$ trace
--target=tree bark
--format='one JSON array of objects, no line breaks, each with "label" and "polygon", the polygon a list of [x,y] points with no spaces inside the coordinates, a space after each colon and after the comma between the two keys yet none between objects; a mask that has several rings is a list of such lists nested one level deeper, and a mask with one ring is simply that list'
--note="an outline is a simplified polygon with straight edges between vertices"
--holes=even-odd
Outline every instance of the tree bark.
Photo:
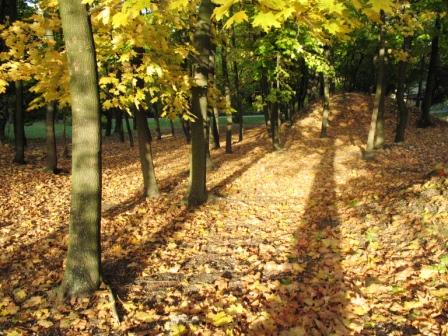
[{"label": "tree bark", "polygon": [[207,200],[206,182],[206,147],[204,130],[207,113],[207,94],[210,42],[210,32],[211,18],[213,7],[211,0],[202,0],[199,7],[198,20],[196,30],[193,36],[193,45],[198,53],[196,61],[196,66],[193,73],[192,98],[192,113],[196,119],[191,125],[191,141],[192,147],[191,152],[190,175],[190,181],[188,193],[188,202],[189,206],[196,206],[202,204]]},{"label": "tree bark", "polygon": [[[238,65],[235,59],[232,63],[234,75],[235,97],[236,106],[238,118],[239,127],[238,140],[240,143],[243,139],[243,113],[241,101],[240,89],[240,85],[238,69]],[[232,46],[235,50],[237,48],[236,43],[236,37],[235,32],[233,27],[232,29]]]},{"label": "tree bark", "polygon": [[130,144],[130,147],[134,147],[134,141],[132,131],[130,124],[129,119],[127,112],[125,112],[124,115],[126,127],[129,140]]},{"label": "tree bark", "polygon": [[437,17],[435,24],[435,34],[432,40],[431,47],[431,53],[426,84],[426,88],[423,100],[420,119],[419,120],[417,126],[421,128],[432,126],[432,122],[430,114],[430,110],[432,103],[432,97],[434,92],[438,65],[439,51],[439,45],[440,23],[440,17]]},{"label": "tree bark", "polygon": [[330,90],[329,79],[327,74],[322,73],[321,76],[322,76],[323,92],[322,102],[323,108],[322,121],[320,138],[326,138],[328,135],[328,131],[329,121],[328,121],[330,110]]},{"label": "tree bark", "polygon": [[187,145],[188,144],[192,141],[191,140],[190,126],[189,122],[185,121],[184,119],[180,118],[182,129],[184,133]]},{"label": "tree bark", "polygon": [[169,119],[171,131],[171,134],[174,138],[175,136],[175,130],[173,120]]},{"label": "tree bark", "polygon": [[81,0],[59,0],[60,12],[70,73],[70,86],[72,113],[73,113],[72,160],[71,218],[70,216],[68,251],[64,276],[61,288],[61,295],[78,296],[92,293],[99,287],[101,280],[101,257],[100,234],[101,206],[101,122],[96,61],[92,30],[89,21],[86,7]]},{"label": "tree bark", "polygon": [[154,113],[154,117],[156,125],[156,130],[157,140],[161,140],[162,139],[162,135],[161,131],[160,122],[159,115],[160,117],[159,104],[157,103],[154,104],[154,110],[153,108]]},{"label": "tree bark", "polygon": [[271,134],[273,149],[277,150],[281,149],[279,134],[279,106],[280,106],[278,94],[280,89],[279,73],[280,63],[280,55],[277,55],[277,63],[276,86],[277,94],[275,102],[272,104],[271,119]]},{"label": "tree bark", "polygon": [[216,149],[220,148],[220,142],[219,123],[219,112],[217,108],[215,106],[213,109],[212,118],[212,122],[211,124],[213,139],[214,148]]},{"label": "tree bark", "polygon": [[[227,62],[227,52],[225,44],[222,49],[222,57],[221,62],[222,72],[224,79],[224,91],[226,103],[226,106],[230,108],[232,107],[231,93]],[[233,124],[232,115],[230,111],[226,111],[226,153],[228,154],[232,153],[232,132]]]},{"label": "tree bark", "polygon": [[144,197],[150,198],[159,196],[159,191],[156,179],[155,174],[152,155],[151,140],[149,128],[147,121],[145,112],[141,108],[135,109],[135,118],[137,126],[137,134],[138,138],[139,152],[141,167],[144,183]]},{"label": "tree bark", "polygon": [[110,109],[106,111],[106,123],[105,136],[110,136],[112,132],[112,109],[111,111]]},{"label": "tree bark", "polygon": [[24,154],[25,142],[24,118],[23,97],[23,85],[22,81],[15,81],[16,95],[16,107],[14,117],[14,124],[15,146],[15,155],[14,162],[18,164],[25,164]]},{"label": "tree bark", "polygon": [[121,110],[117,109],[115,109],[115,124],[114,133],[118,135],[120,142],[125,142],[124,132],[123,123],[123,113]]},{"label": "tree bark", "polygon": [[[404,95],[406,76],[408,62],[404,61],[400,61],[398,65],[397,84],[397,89],[396,98],[398,109],[398,118],[395,139],[395,143],[404,142],[405,138],[405,131],[407,126],[409,115],[408,110],[406,104],[404,100]],[[409,48],[411,40],[406,36],[403,43],[403,51],[407,52]]]},{"label": "tree bark", "polygon": [[364,159],[369,159],[373,156],[373,152],[375,148],[375,140],[377,136],[377,126],[379,117],[381,101],[384,91],[383,85],[384,83],[384,71],[385,53],[384,28],[384,13],[382,10],[381,13],[382,23],[380,27],[379,41],[378,64],[377,77],[376,90],[373,109],[367,142],[366,150],[364,154]]},{"label": "tree bark", "polygon": [[67,130],[66,132],[67,126],[67,108],[63,108],[62,112],[63,114],[63,130],[62,134],[63,146],[63,154],[62,154],[64,158],[68,158],[69,157],[69,153],[67,139],[67,134],[66,136]]},{"label": "tree bark", "polygon": [[47,103],[46,116],[46,169],[56,174],[57,170],[57,151],[55,131],[55,110],[56,103],[52,102],[48,104]]}]

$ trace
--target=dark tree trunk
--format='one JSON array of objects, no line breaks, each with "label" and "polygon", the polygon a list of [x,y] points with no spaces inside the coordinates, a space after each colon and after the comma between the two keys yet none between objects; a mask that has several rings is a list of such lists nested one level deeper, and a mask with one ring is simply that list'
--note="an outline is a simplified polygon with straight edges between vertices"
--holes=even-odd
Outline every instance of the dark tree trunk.
[{"label": "dark tree trunk", "polygon": [[364,158],[368,159],[372,157],[375,146],[375,140],[377,137],[377,126],[380,112],[382,96],[384,95],[384,90],[383,86],[384,82],[385,45],[384,36],[384,13],[385,12],[381,11],[382,22],[380,29],[378,60],[377,80],[376,87],[376,92],[374,100],[374,106],[373,106],[371,122],[368,136],[366,150],[364,154]]},{"label": "dark tree trunk", "polygon": [[169,122],[170,122],[171,134],[174,138],[175,136],[175,130],[173,120],[170,119]]},{"label": "dark tree trunk", "polygon": [[270,121],[269,108],[267,100],[267,98],[269,91],[269,86],[266,71],[265,69],[262,69],[261,84],[261,90],[263,105],[263,111],[265,122],[266,127],[269,133],[270,127]]},{"label": "dark tree trunk", "polygon": [[6,143],[6,138],[5,131],[7,122],[7,118],[3,116],[0,115],[0,144],[2,144]]},{"label": "dark tree trunk", "polygon": [[108,109],[106,113],[106,123],[105,136],[110,136],[112,131],[112,110]]},{"label": "dark tree trunk", "polygon": [[69,153],[67,139],[67,134],[66,136],[67,130],[66,132],[67,126],[67,108],[63,108],[62,112],[63,114],[63,130],[62,134],[63,148],[63,154],[62,154],[64,158],[68,158],[69,157]]},{"label": "dark tree trunk", "polygon": [[162,135],[161,131],[160,122],[159,115],[160,117],[160,107],[158,103],[156,103],[155,102],[153,112],[154,110],[154,117],[156,125],[156,130],[157,140],[161,140],[162,139]]},{"label": "dark tree trunk", "polygon": [[423,84],[425,65],[425,56],[423,55],[422,54],[420,62],[419,81],[417,96],[415,105],[417,106],[415,107],[419,107],[421,106],[422,94]]},{"label": "dark tree trunk", "polygon": [[219,112],[217,108],[215,107],[213,108],[212,119],[211,127],[212,131],[214,148],[216,149],[220,148],[220,143],[219,124]]},{"label": "dark tree trunk", "polygon": [[191,142],[192,146],[191,153],[190,176],[190,181],[188,193],[188,202],[189,206],[196,206],[203,203],[207,200],[206,181],[206,147],[204,129],[207,113],[207,94],[210,42],[211,14],[212,16],[213,6],[211,0],[202,0],[199,7],[198,21],[196,25],[196,30],[193,36],[193,45],[198,53],[196,61],[197,63],[194,72],[194,80],[192,88],[192,113],[196,119],[191,125]]},{"label": "dark tree trunk", "polygon": [[129,119],[127,112],[125,112],[124,115],[125,121],[128,137],[129,137],[130,147],[134,147],[134,141],[132,131],[130,124]]},{"label": "dark tree trunk", "polygon": [[115,111],[115,126],[114,133],[118,135],[119,139],[121,142],[125,142],[124,132],[123,123],[123,113],[121,110],[117,109]]},{"label": "dark tree trunk", "polygon": [[137,131],[141,168],[143,176],[144,186],[144,197],[150,198],[159,196],[159,191],[156,179],[155,174],[152,155],[151,140],[149,128],[147,121],[145,112],[141,108],[135,110],[135,118],[137,126]]},{"label": "dark tree trunk", "polygon": [[279,75],[280,59],[280,55],[277,55],[277,75],[276,84],[277,96],[275,101],[272,105],[271,118],[271,134],[273,149],[277,150],[281,149],[279,133],[279,105],[280,107],[278,92],[279,94],[280,86]]},{"label": "dark tree trunk", "polygon": [[55,110],[56,104],[53,102],[48,104],[47,103],[46,118],[46,169],[56,174],[57,170],[57,151],[55,131]]},{"label": "dark tree trunk", "polygon": [[60,12],[70,73],[70,87],[73,117],[72,154],[72,166],[71,215],[69,229],[69,239],[65,273],[61,287],[61,295],[76,296],[93,293],[99,286],[101,281],[101,257],[100,234],[101,206],[101,122],[95,52],[92,32],[86,7],[81,0],[59,0]]},{"label": "dark tree trunk", "polygon": [[14,117],[14,124],[15,146],[15,155],[14,162],[18,164],[25,164],[24,154],[25,142],[24,118],[23,95],[23,85],[22,81],[15,81],[16,93],[16,107]]},{"label": "dark tree trunk", "polygon": [[189,122],[184,120],[185,119],[180,118],[182,129],[184,133],[187,145],[188,144],[192,141],[191,140],[190,126]]},{"label": "dark tree trunk", "polygon": [[417,126],[421,128],[425,128],[431,126],[432,122],[430,114],[430,110],[432,103],[432,97],[434,92],[437,72],[438,65],[439,51],[439,45],[440,23],[440,17],[437,17],[435,24],[435,34],[432,40],[431,47],[431,53],[426,84],[426,88],[423,100],[420,119],[419,120]]},{"label": "dark tree trunk", "polygon": [[[406,79],[407,65],[407,61],[400,61],[398,65],[397,84],[397,89],[396,98],[398,109],[398,118],[395,139],[395,143],[404,142],[405,138],[405,130],[407,126],[409,116],[407,107],[404,98],[405,83]],[[403,49],[405,52],[409,49],[411,40],[408,38],[404,38]]]}]

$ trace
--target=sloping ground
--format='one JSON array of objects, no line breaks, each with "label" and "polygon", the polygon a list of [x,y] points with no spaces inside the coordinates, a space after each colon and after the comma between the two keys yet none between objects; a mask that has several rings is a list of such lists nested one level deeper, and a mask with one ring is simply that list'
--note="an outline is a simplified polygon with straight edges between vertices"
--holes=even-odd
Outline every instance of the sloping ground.
[{"label": "sloping ground", "polygon": [[[136,151],[112,142],[106,142],[104,160],[103,254],[105,278],[117,295],[116,304],[121,325],[116,324],[107,291],[102,289],[91,299],[80,299],[57,305],[48,299],[47,292],[60,282],[65,253],[69,200],[69,176],[48,174],[39,169],[43,155],[40,145],[31,149],[33,165],[12,168],[9,164],[11,149],[0,147],[0,248],[0,328],[5,334],[76,335],[298,335],[448,335],[448,253],[447,249],[448,183],[441,163],[448,163],[448,125],[440,122],[434,129],[410,129],[406,144],[390,146],[378,152],[375,160],[367,162],[360,160],[370,118],[369,97],[357,94],[337,95],[332,101],[333,113],[329,139],[319,139],[320,106],[285,131],[285,150],[273,153],[264,129],[249,130],[243,143],[235,144],[235,154],[225,155],[222,149],[211,152],[216,166],[209,176],[210,201],[201,207],[189,211],[182,202],[188,179],[188,147],[179,139],[166,138],[155,144],[156,172],[164,193],[160,199],[145,201],[139,195],[141,180]],[[391,143],[394,118],[389,105],[387,142]]]}]

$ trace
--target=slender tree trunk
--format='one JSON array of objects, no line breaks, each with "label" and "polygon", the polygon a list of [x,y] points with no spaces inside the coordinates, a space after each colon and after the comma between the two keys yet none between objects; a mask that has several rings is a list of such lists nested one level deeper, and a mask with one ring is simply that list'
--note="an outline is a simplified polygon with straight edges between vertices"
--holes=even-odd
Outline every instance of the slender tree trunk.
[{"label": "slender tree trunk", "polygon": [[6,143],[6,137],[5,132],[7,121],[8,119],[3,116],[0,116],[0,144],[2,144]]},{"label": "slender tree trunk", "polygon": [[212,119],[212,124],[211,124],[213,139],[213,144],[215,149],[221,148],[220,147],[220,142],[219,123],[219,112],[217,108],[215,107],[213,108]]},{"label": "slender tree trunk", "polygon": [[130,145],[130,147],[134,147],[134,141],[132,131],[130,124],[129,119],[127,112],[125,112],[124,115],[126,127],[129,139]]},{"label": "slender tree trunk", "polygon": [[379,117],[381,101],[384,91],[383,85],[384,83],[384,72],[385,52],[384,29],[384,13],[385,12],[381,11],[382,22],[380,29],[380,37],[378,59],[377,81],[376,86],[376,92],[374,100],[374,106],[373,106],[371,122],[367,141],[367,145],[366,150],[364,154],[364,158],[368,159],[373,156],[373,151],[375,147],[375,141],[377,130],[378,117]]},{"label": "slender tree trunk", "polygon": [[431,53],[426,84],[426,88],[423,100],[420,119],[419,120],[417,126],[421,128],[425,128],[433,125],[430,114],[430,110],[432,103],[432,97],[434,92],[438,65],[439,51],[439,45],[440,23],[440,17],[437,17],[435,25],[435,29],[436,31],[431,44]]},{"label": "slender tree trunk", "polygon": [[106,136],[110,136],[112,131],[112,109],[111,111],[110,109],[106,111],[106,125],[105,134]]},{"label": "slender tree trunk", "polygon": [[[232,104],[229,78],[227,62],[227,53],[226,46],[223,46],[222,51],[222,62],[221,64],[222,68],[222,72],[224,79],[224,91],[226,103],[226,107],[231,108]],[[226,153],[232,153],[232,132],[233,124],[232,115],[230,111],[226,111]]]},{"label": "slender tree trunk", "polygon": [[121,142],[125,142],[124,132],[123,123],[123,113],[121,110],[117,109],[115,111],[115,126],[114,133],[117,134]]},{"label": "slender tree trunk", "polygon": [[160,117],[159,104],[157,103],[154,104],[154,110],[153,108],[154,113],[154,117],[156,125],[156,130],[157,140],[161,140],[162,136],[160,124],[160,122],[159,115]]},{"label": "slender tree trunk", "polygon": [[419,81],[417,96],[415,105],[417,106],[415,107],[419,107],[421,106],[422,94],[423,84],[425,65],[425,56],[423,55],[422,54],[420,62]]},{"label": "slender tree trunk", "polygon": [[14,162],[18,164],[25,164],[24,154],[25,142],[24,119],[23,96],[23,85],[22,81],[15,81],[16,91],[16,104],[14,124],[15,138],[15,155]]},{"label": "slender tree trunk", "polygon": [[270,121],[269,108],[268,104],[267,99],[269,88],[268,80],[267,78],[266,69],[262,68],[261,85],[261,90],[263,105],[263,111],[265,122],[266,127],[269,133],[270,127]]},{"label": "slender tree trunk", "polygon": [[[240,143],[243,139],[243,112],[240,93],[240,85],[238,67],[236,60],[235,59],[232,63],[234,75],[235,95],[236,108],[237,110],[239,127],[238,140]],[[232,46],[235,50],[237,48],[236,41],[236,37],[234,29],[232,29]]]},{"label": "slender tree trunk", "polygon": [[87,13],[86,7],[81,0],[59,0],[60,12],[70,73],[70,87],[73,118],[72,153],[72,179],[71,202],[71,215],[69,229],[69,238],[65,272],[61,288],[61,295],[76,296],[93,293],[99,286],[101,281],[101,257],[100,234],[101,206],[101,122],[95,52],[92,32]]},{"label": "slender tree trunk", "polygon": [[57,170],[57,151],[55,131],[55,109],[56,103],[52,102],[47,104],[46,117],[46,158],[46,169],[56,174]]},{"label": "slender tree trunk", "polygon": [[207,113],[207,93],[210,43],[210,32],[211,18],[213,7],[211,0],[202,0],[199,7],[198,21],[196,25],[196,30],[193,36],[193,45],[198,52],[196,66],[194,70],[194,82],[192,88],[192,113],[195,118],[195,122],[191,124],[191,142],[192,146],[191,153],[190,176],[190,183],[188,193],[188,202],[189,206],[195,206],[203,203],[207,200],[206,181],[206,147],[204,129],[204,124]]},{"label": "slender tree trunk", "polygon": [[[409,115],[407,107],[404,98],[405,83],[406,79],[407,65],[408,63],[405,61],[400,61],[398,65],[398,69],[397,88],[396,98],[398,109],[398,118],[395,139],[395,143],[404,142],[405,138],[405,130],[407,126]],[[406,53],[409,48],[411,42],[410,38],[404,38],[403,49]]]},{"label": "slender tree trunk", "polygon": [[185,136],[186,142],[188,145],[191,141],[191,136],[189,124],[188,122],[181,118],[180,119],[182,128]]},{"label": "slender tree trunk", "polygon": [[175,137],[175,130],[173,120],[169,119],[170,124],[171,132],[172,137]]},{"label": "slender tree trunk", "polygon": [[63,108],[62,112],[63,114],[63,130],[62,134],[63,146],[63,154],[62,154],[64,158],[68,158],[69,157],[69,153],[67,139],[67,134],[66,136],[67,130],[66,132],[67,126],[67,108]]},{"label": "slender tree trunk", "polygon": [[[271,133],[273,148],[274,150],[278,150],[281,149],[279,134],[279,99],[278,94],[275,101],[272,105],[271,118]],[[276,87],[277,93],[279,92],[280,88],[279,73],[280,63],[280,55],[277,55],[277,64]]]},{"label": "slender tree trunk", "polygon": [[383,148],[385,139],[384,130],[385,116],[384,118],[385,112],[385,103],[387,83],[386,75],[385,72],[383,76],[382,93],[380,101],[379,110],[379,111],[376,128],[374,144],[375,149],[379,149]]},{"label": "slender tree trunk", "polygon": [[325,139],[328,135],[328,130],[329,122],[328,122],[330,110],[330,90],[329,79],[327,74],[322,73],[323,93],[322,101],[323,109],[321,132],[320,137]]},{"label": "slender tree trunk", "polygon": [[159,196],[159,191],[156,179],[154,168],[152,155],[151,140],[149,128],[147,121],[145,112],[141,109],[135,109],[135,118],[137,126],[137,134],[138,138],[139,152],[141,167],[144,183],[144,197],[150,198]]}]

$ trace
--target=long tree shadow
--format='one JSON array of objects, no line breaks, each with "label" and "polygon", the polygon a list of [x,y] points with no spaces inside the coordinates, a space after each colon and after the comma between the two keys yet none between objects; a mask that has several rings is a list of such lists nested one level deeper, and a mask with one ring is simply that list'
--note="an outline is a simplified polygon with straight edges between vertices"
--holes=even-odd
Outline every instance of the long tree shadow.
[{"label": "long tree shadow", "polygon": [[292,266],[290,272],[276,275],[280,283],[274,290],[275,300],[266,300],[264,308],[270,318],[250,326],[250,335],[273,335],[288,331],[295,335],[331,335],[344,330],[348,335],[348,331],[342,322],[345,317],[345,311],[347,303],[346,295],[348,288],[344,281],[344,275],[341,267],[339,219],[334,171],[335,148],[332,139],[322,155],[320,162],[314,169],[315,173],[308,199],[302,217],[298,213],[296,217],[300,224],[295,234],[296,245],[288,258]]}]

